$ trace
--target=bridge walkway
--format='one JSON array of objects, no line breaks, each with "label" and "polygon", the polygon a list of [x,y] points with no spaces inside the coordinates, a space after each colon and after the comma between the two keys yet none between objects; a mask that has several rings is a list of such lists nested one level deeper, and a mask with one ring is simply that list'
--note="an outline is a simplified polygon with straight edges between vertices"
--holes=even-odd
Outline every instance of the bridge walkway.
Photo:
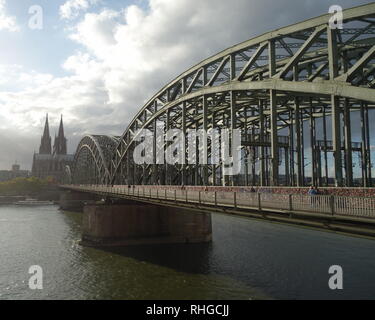
[{"label": "bridge walkway", "polygon": [[370,197],[349,197],[326,195],[281,194],[269,193],[217,191],[209,187],[203,191],[177,186],[135,186],[117,185],[113,186],[103,185],[65,185],[61,188],[83,192],[94,193],[106,197],[121,198],[165,206],[180,207],[202,212],[217,212],[255,218],[260,218],[274,221],[283,222],[352,233],[375,236],[375,199]]}]

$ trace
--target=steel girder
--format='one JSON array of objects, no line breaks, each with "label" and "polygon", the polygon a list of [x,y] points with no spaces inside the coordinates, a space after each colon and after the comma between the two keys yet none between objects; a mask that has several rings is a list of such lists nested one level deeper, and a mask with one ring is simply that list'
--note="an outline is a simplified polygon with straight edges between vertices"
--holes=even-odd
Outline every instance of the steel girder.
[{"label": "steel girder", "polygon": [[[375,36],[375,3],[344,10],[344,29],[331,29],[328,23],[331,16],[325,15],[267,33],[229,48],[205,60],[186,71],[155,94],[138,113],[122,135],[105,174],[111,183],[156,184],[186,184],[187,178],[194,176],[190,184],[209,184],[209,176],[212,184],[226,184],[225,177],[220,175],[220,169],[212,165],[135,165],[132,156],[139,128],[155,132],[156,121],[164,122],[166,129],[178,128],[184,130],[206,128],[241,128],[244,133],[243,140],[251,140],[251,136],[258,135],[265,141],[270,141],[269,150],[258,150],[262,157],[261,170],[270,171],[270,178],[266,184],[275,185],[279,184],[280,149],[278,133],[281,129],[288,129],[292,137],[289,154],[297,159],[292,166],[298,166],[297,183],[290,179],[290,184],[301,184],[303,172],[303,136],[300,128],[308,120],[313,130],[314,119],[329,115],[331,119],[333,147],[335,158],[335,185],[343,185],[340,125],[340,117],[346,107],[351,111],[360,110],[365,105],[366,110],[375,106]],[[215,181],[219,173],[220,183]],[[230,184],[237,183],[234,177]],[[299,145],[293,148],[299,140]],[[207,158],[211,156],[208,150]]]}]

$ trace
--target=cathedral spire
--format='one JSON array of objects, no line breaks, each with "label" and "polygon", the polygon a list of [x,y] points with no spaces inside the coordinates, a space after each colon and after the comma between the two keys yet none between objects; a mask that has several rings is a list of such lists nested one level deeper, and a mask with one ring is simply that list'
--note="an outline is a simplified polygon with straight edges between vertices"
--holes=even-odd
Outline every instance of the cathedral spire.
[{"label": "cathedral spire", "polygon": [[43,136],[49,137],[50,136],[49,129],[48,113],[47,112],[46,117],[44,131]]},{"label": "cathedral spire", "polygon": [[51,154],[51,139],[50,135],[49,130],[48,113],[47,112],[45,123],[43,135],[41,139],[41,144],[39,149],[39,153],[42,154]]},{"label": "cathedral spire", "polygon": [[63,118],[61,114],[61,117],[60,124],[57,137],[55,137],[54,149],[54,153],[56,154],[65,155],[67,154],[67,140],[64,135]]},{"label": "cathedral spire", "polygon": [[60,124],[58,133],[58,137],[64,137],[64,133],[63,122],[63,117],[61,114]]}]

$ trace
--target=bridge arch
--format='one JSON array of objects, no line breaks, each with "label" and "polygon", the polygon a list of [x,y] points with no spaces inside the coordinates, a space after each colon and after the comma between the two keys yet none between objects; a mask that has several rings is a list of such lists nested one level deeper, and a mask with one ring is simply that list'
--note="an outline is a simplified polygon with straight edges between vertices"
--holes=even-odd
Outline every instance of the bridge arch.
[{"label": "bridge arch", "polygon": [[68,165],[66,165],[64,169],[63,177],[62,182],[63,184],[67,185],[72,184],[72,178],[71,167]]},{"label": "bridge arch", "polygon": [[108,183],[110,178],[109,169],[109,164],[110,160],[113,156],[113,154],[119,141],[118,137],[106,135],[87,135],[80,141],[75,154],[73,163],[70,167],[66,168],[65,180],[70,181],[70,183],[79,184],[104,184]]},{"label": "bridge arch", "polygon": [[[311,175],[311,184],[322,185],[329,183],[327,153],[333,153],[334,181],[337,186],[354,184],[352,164],[353,149],[361,149],[362,167],[362,184],[367,187],[372,183],[369,136],[369,112],[375,105],[375,3],[344,10],[344,29],[331,29],[329,25],[330,14],[325,15],[273,31],[231,47],[203,61],[183,73],[160,90],[141,108],[121,137],[109,165],[109,182],[120,184],[156,184],[235,185],[241,184],[276,185],[280,184],[301,186],[306,184],[306,174]],[[147,128],[156,138],[157,122],[163,122],[165,129],[181,129],[185,134],[188,129],[242,129],[242,153],[244,170],[236,177],[224,177],[222,165],[211,165],[210,142],[207,147],[205,164],[150,164],[136,165],[133,160],[133,152],[138,143],[138,130]],[[361,122],[365,128],[358,147],[352,142],[350,113],[356,111],[360,114]],[[304,139],[306,123],[310,126],[309,132],[312,152],[310,173],[305,172]],[[324,122],[324,136],[317,134],[317,121]],[[327,120],[332,128],[327,133]],[[323,155],[325,165],[321,164]],[[168,145],[163,141],[164,148]]]}]

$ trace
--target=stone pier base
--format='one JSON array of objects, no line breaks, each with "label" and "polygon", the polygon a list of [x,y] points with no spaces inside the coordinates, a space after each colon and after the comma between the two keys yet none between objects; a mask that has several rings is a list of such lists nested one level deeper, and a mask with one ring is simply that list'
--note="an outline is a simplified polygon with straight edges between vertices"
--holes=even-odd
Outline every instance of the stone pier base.
[{"label": "stone pier base", "polygon": [[82,212],[85,205],[86,204],[90,202],[94,202],[100,198],[97,195],[88,193],[73,191],[61,191],[60,194],[59,204],[61,210],[71,211]]},{"label": "stone pier base", "polygon": [[192,243],[207,242],[211,241],[212,237],[211,215],[197,213],[183,209],[158,206],[138,203],[134,203],[115,205],[88,205],[84,206],[82,237],[82,244],[90,246],[120,246],[150,244],[173,243]]}]

